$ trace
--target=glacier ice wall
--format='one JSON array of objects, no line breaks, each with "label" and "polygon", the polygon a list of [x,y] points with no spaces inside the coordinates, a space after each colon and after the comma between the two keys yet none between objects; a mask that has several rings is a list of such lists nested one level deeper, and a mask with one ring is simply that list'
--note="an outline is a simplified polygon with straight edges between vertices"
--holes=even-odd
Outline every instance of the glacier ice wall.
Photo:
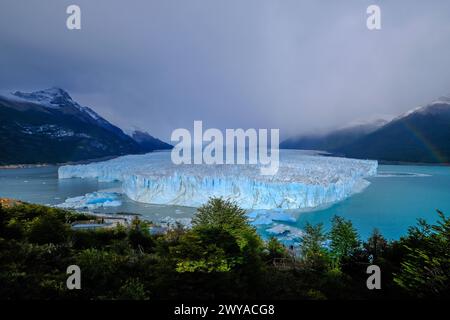
[{"label": "glacier ice wall", "polygon": [[92,192],[84,195],[66,199],[64,203],[56,205],[56,207],[62,208],[85,209],[96,209],[102,207],[114,207],[123,205],[120,199],[120,194],[109,192]]},{"label": "glacier ice wall", "polygon": [[102,162],[80,165],[69,165],[60,167],[58,171],[59,178],[96,178],[100,181],[121,181],[123,191],[130,199],[144,203],[178,205],[197,207],[203,204],[212,196],[222,196],[235,201],[242,207],[248,209],[271,209],[275,208],[290,209],[310,208],[342,200],[365,188],[369,183],[365,178],[376,174],[378,163],[374,161],[312,155],[296,150],[281,150],[279,170],[275,176],[260,175],[259,165],[174,165],[171,161],[170,152],[156,152],[143,155],[129,155]]}]

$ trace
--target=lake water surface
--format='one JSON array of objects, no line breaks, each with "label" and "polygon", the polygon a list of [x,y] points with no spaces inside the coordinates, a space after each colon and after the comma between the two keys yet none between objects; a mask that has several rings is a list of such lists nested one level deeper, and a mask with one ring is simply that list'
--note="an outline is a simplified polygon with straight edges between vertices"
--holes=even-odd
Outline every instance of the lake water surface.
[{"label": "lake water surface", "polygon": [[[327,207],[308,211],[291,211],[297,221],[283,224],[302,229],[307,221],[313,223],[323,222],[328,229],[332,215],[340,215],[352,221],[362,238],[366,238],[376,226],[388,239],[396,239],[407,232],[408,227],[416,223],[417,218],[423,218],[433,223],[437,219],[436,208],[450,216],[450,167],[432,166],[380,165],[378,169],[378,176],[368,179],[371,183],[365,190],[345,200]],[[62,203],[66,198],[84,195],[99,190],[120,191],[120,183],[107,183],[99,182],[95,179],[58,179],[56,166],[12,169],[0,169],[0,197],[7,197],[35,203],[53,205]],[[175,206],[152,205],[134,202],[123,195],[121,206],[96,209],[96,213],[112,213],[125,212],[142,214],[146,219],[157,221],[167,216],[177,218],[190,217],[195,212],[194,208]],[[258,226],[261,235],[266,236],[265,230],[267,226]]]}]

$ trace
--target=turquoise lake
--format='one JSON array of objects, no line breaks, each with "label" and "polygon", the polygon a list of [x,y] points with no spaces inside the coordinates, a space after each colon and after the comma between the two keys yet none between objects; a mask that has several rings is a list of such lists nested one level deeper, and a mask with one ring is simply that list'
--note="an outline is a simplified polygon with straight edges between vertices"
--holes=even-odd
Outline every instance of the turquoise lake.
[{"label": "turquoise lake", "polygon": [[[302,229],[306,222],[316,223],[323,222],[328,229],[333,215],[339,215],[351,220],[363,239],[367,238],[374,228],[378,228],[388,239],[397,239],[407,232],[408,227],[414,225],[418,218],[423,218],[430,222],[436,221],[437,217],[436,208],[450,216],[450,167],[432,166],[380,165],[378,169],[378,175],[368,179],[371,183],[365,190],[345,200],[327,207],[308,211],[291,212],[297,218],[295,222],[283,224]],[[100,190],[115,191],[120,191],[120,183],[101,183],[94,179],[69,179],[57,180],[57,166],[11,169],[0,169],[0,197],[8,197],[30,202],[52,205],[62,203],[67,197],[73,197]],[[135,202],[123,196],[121,200],[123,204],[119,207],[101,208],[94,211],[100,213],[113,213],[124,212],[141,214],[147,219],[155,221],[167,216],[177,218],[190,217],[195,212],[194,208],[145,204]],[[258,227],[259,232],[264,235],[264,229]]]},{"label": "turquoise lake", "polygon": [[335,215],[339,215],[351,220],[363,239],[367,238],[375,227],[379,229],[387,239],[397,239],[406,233],[409,226],[415,225],[418,218],[423,218],[430,222],[435,222],[438,217],[436,209],[443,211],[446,215],[450,215],[450,167],[424,166],[380,165],[378,171],[378,176],[368,179],[371,183],[364,191],[324,209],[302,213],[294,225],[301,228],[307,220],[312,223],[324,222],[326,227],[330,225],[329,221]]}]

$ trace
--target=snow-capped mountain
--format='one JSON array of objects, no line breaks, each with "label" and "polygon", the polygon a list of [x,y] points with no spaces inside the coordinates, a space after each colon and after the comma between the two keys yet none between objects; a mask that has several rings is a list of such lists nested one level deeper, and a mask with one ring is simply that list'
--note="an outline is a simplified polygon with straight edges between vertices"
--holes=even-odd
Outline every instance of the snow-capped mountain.
[{"label": "snow-capped mountain", "polygon": [[44,107],[62,111],[66,108],[75,108],[83,115],[87,117],[87,120],[94,120],[97,124],[115,132],[120,133],[121,130],[107,121],[90,108],[85,106],[82,106],[72,99],[70,95],[61,88],[53,87],[48,89],[28,93],[17,91],[4,96],[10,98],[18,102],[26,102],[38,104]]},{"label": "snow-capped mountain", "polygon": [[[450,97],[442,97],[426,105],[413,109],[374,129],[367,132],[355,131],[349,136],[342,135],[342,131],[332,132],[314,143],[313,147],[331,152],[335,154],[358,158],[383,160],[397,162],[450,163]],[[281,145],[286,148],[311,149],[311,144],[307,146],[305,137],[295,140],[286,140]],[[335,143],[329,144],[325,143],[333,139]]]},{"label": "snow-capped mountain", "polygon": [[347,156],[362,158],[371,158],[389,161],[415,162],[438,163],[450,163],[450,98],[443,97],[427,105],[412,110],[396,118],[381,128],[351,144],[350,144],[338,150]]},{"label": "snow-capped mountain", "polygon": [[410,110],[396,118],[392,121],[396,121],[407,117],[414,114],[421,114],[425,115],[438,114],[444,112],[448,112],[450,104],[450,93],[447,98],[447,96],[443,96],[427,105],[418,107],[414,109]]},{"label": "snow-capped mountain", "polygon": [[139,143],[127,135],[120,129],[103,118],[90,108],[79,104],[63,89],[54,87],[49,89],[37,91],[29,93],[17,91],[0,95],[0,147],[2,151],[0,155],[0,164],[51,163],[74,161],[135,153],[149,152],[158,148],[149,146],[141,147]]}]

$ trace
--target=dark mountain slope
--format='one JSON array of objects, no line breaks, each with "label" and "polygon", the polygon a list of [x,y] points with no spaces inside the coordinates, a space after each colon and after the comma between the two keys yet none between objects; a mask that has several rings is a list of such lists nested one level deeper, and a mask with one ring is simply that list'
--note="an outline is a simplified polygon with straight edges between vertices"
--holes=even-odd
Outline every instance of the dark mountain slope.
[{"label": "dark mountain slope", "polygon": [[450,98],[442,98],[437,101],[427,106],[412,111],[392,121],[378,130],[363,137],[354,142],[331,151],[333,151],[341,153],[348,157],[367,158],[390,161],[419,162],[432,163],[450,163]]},{"label": "dark mountain slope", "polygon": [[174,147],[173,146],[162,141],[152,136],[148,133],[141,130],[135,130],[131,132],[130,131],[129,136],[135,141],[138,143],[142,150],[146,151],[161,150],[166,150],[171,149]]},{"label": "dark mountain slope", "polygon": [[337,149],[355,141],[360,138],[374,131],[386,123],[388,121],[382,120],[378,120],[370,123],[355,125],[333,131],[327,134],[313,135],[305,135],[291,138],[284,141],[280,144],[280,148],[287,149],[299,149],[322,150],[326,150],[328,151]]},{"label": "dark mountain slope", "polygon": [[16,92],[12,94],[0,97],[0,164],[18,164],[53,163],[91,159],[103,157],[146,152],[151,148],[142,149],[140,145],[120,129],[98,115],[92,109],[81,106],[72,99],[67,92],[57,87],[45,90],[29,93]]},{"label": "dark mountain slope", "polygon": [[282,142],[280,147],[291,149],[309,149],[324,150],[334,154],[349,157],[368,159],[373,159],[397,162],[450,163],[450,97],[443,97],[428,105],[410,111],[387,123],[378,122],[371,125],[354,126],[331,132],[325,135],[311,135],[292,138]]}]

